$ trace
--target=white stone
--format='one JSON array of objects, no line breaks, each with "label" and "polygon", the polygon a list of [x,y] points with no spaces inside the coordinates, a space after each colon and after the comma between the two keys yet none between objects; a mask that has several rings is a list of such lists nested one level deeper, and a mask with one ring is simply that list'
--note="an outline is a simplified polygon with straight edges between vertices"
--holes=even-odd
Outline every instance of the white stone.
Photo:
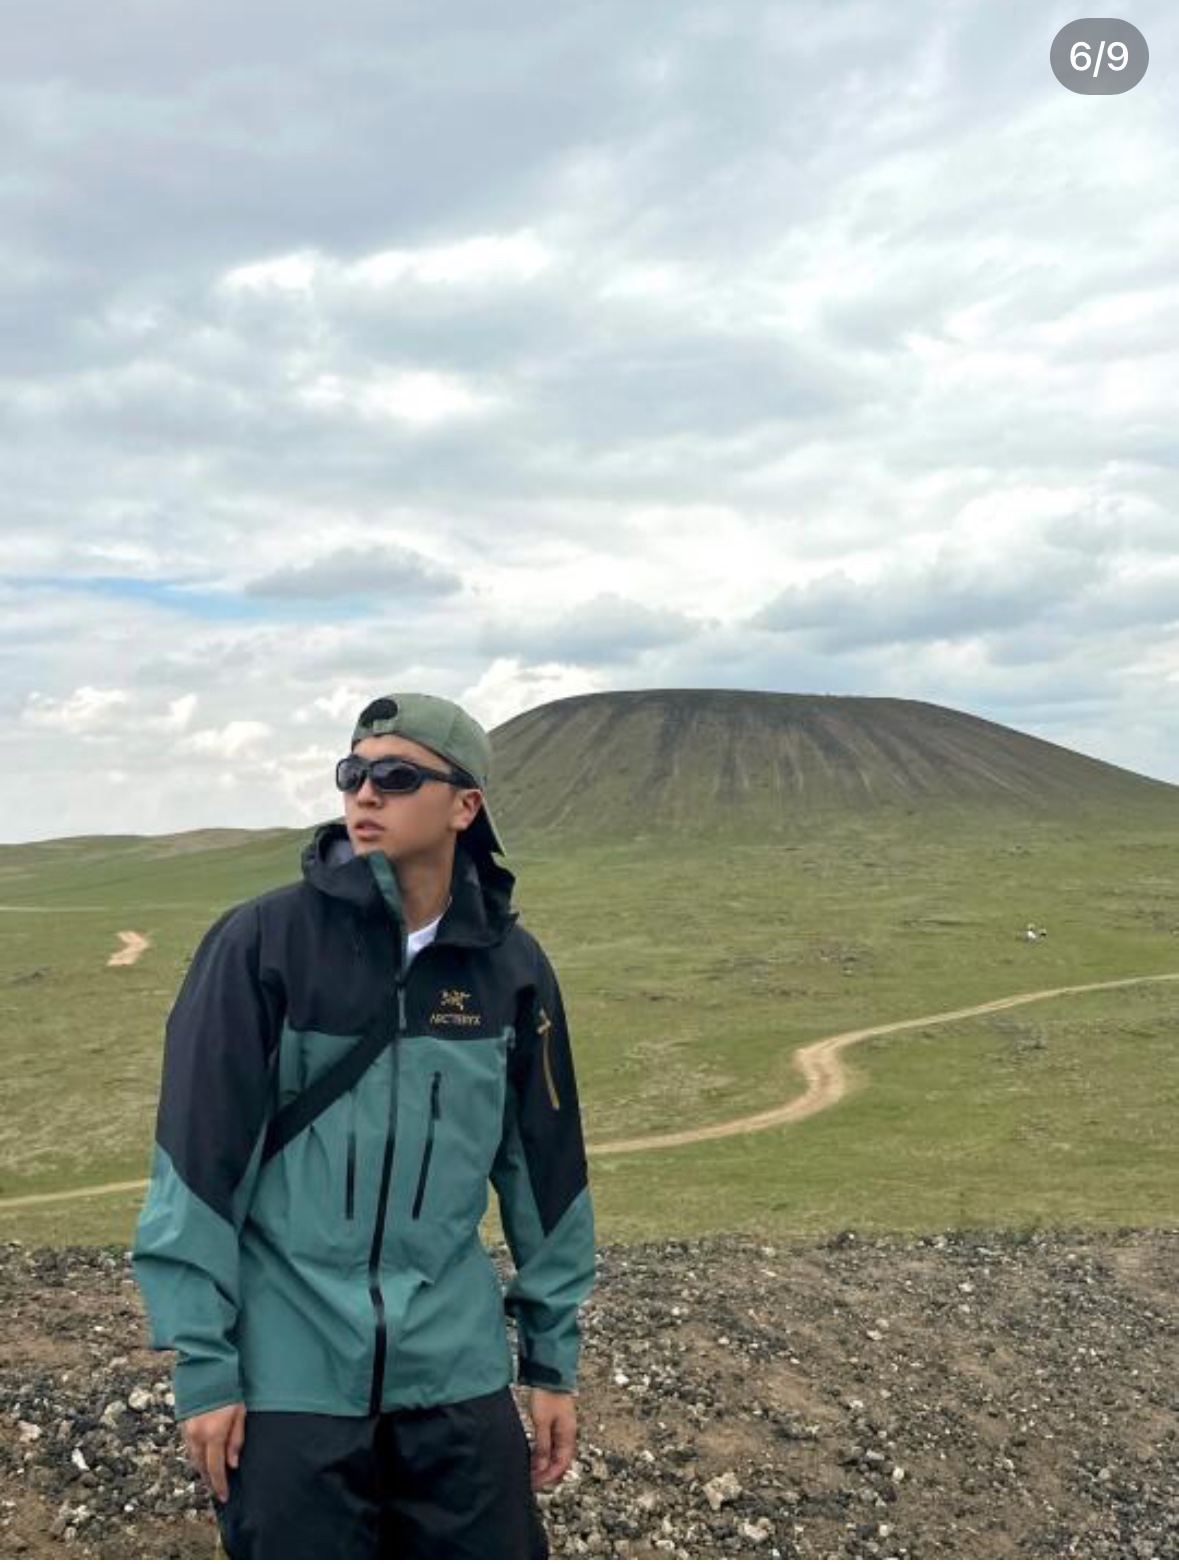
[{"label": "white stone", "polygon": [[761,1544],[771,1535],[772,1527],[766,1520],[750,1521],[746,1519],[741,1522],[738,1528],[739,1534],[755,1544]]},{"label": "white stone", "polygon": [[729,1470],[703,1484],[704,1493],[713,1511],[718,1511],[722,1504],[739,1496],[742,1492],[742,1488],[733,1471]]}]

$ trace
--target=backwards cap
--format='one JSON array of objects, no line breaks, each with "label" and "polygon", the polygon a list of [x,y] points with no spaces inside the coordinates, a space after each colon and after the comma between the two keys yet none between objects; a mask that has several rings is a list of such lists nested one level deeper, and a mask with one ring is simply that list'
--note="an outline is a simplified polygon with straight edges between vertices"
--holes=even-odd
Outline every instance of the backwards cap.
[{"label": "backwards cap", "polygon": [[481,808],[463,834],[470,847],[486,846],[490,850],[506,856],[506,850],[491,815],[486,796],[492,761],[491,741],[484,728],[459,705],[442,697],[419,693],[400,693],[378,698],[366,706],[358,718],[350,741],[353,748],[364,738],[397,734],[426,746],[468,774],[484,794]]}]

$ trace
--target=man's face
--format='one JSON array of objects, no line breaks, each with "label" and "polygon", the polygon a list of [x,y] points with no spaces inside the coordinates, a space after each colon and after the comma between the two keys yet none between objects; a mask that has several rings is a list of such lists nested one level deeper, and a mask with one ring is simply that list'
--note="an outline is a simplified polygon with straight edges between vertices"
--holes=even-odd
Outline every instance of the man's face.
[{"label": "man's face", "polygon": [[[358,855],[378,850],[395,860],[419,854],[431,855],[446,847],[449,835],[464,830],[481,806],[482,794],[478,788],[457,788],[446,782],[426,778],[415,792],[404,794],[385,794],[376,788],[368,776],[357,791],[343,794],[345,819],[352,845]],[[415,741],[393,734],[366,738],[354,746],[353,752],[367,759],[390,755],[413,761],[447,773],[454,769],[448,760]],[[380,829],[370,834],[359,834],[357,828],[362,822],[375,824]]]}]

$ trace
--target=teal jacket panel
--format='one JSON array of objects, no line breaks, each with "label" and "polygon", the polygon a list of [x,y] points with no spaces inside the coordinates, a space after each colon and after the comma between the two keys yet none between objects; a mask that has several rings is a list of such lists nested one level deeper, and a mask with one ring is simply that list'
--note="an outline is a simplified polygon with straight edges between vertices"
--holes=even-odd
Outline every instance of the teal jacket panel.
[{"label": "teal jacket panel", "polygon": [[[559,983],[546,954],[509,905],[514,876],[490,858],[456,850],[450,902],[433,941],[406,966],[404,924],[396,878],[385,854],[354,855],[342,821],[320,826],[303,853],[303,879],[228,910],[203,936],[169,1015],[150,1179],[131,1254],[156,1348],[174,1350],[177,1419],[241,1400],[248,1408],[357,1414],[466,1399],[512,1382],[576,1391],[579,1348],[578,1312],[596,1278],[593,1217],[572,1053]],[[266,1139],[275,1118],[376,1027],[381,1049],[357,1080],[282,1144]],[[491,1182],[517,1272],[505,1292],[478,1234]],[[508,1337],[509,1320],[517,1333],[515,1362]]]}]

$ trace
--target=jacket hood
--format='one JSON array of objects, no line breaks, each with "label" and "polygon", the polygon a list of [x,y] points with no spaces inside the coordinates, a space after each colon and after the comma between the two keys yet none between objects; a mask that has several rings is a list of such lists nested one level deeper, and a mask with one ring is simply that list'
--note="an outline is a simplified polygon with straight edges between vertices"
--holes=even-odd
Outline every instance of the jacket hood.
[{"label": "jacket hood", "polygon": [[[301,855],[302,877],[318,891],[348,903],[360,917],[394,917],[399,924],[405,924],[397,878],[388,855],[378,850],[368,854],[356,854],[344,820],[337,819],[319,825]],[[490,852],[468,848],[461,833],[456,841],[450,892],[451,898],[435,938],[461,944],[492,945],[503,939],[521,915],[510,906],[516,878],[513,872],[495,861]]]}]

